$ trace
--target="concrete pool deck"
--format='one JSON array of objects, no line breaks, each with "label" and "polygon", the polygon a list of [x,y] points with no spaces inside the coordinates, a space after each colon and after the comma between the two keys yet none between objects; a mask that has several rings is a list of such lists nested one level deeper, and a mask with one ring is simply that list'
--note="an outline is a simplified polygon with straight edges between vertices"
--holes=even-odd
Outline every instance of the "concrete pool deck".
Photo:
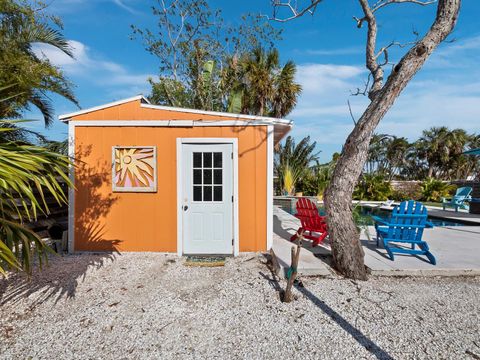
[{"label": "concrete pool deck", "polygon": [[[448,208],[444,211],[441,207],[427,206],[429,217],[433,217],[438,219],[454,221],[463,222],[469,225],[474,225],[472,226],[480,225],[480,215],[476,214],[471,214],[466,210],[462,209],[456,212],[452,209]],[[387,210],[392,210],[394,206],[381,206],[381,202],[374,202],[362,204],[362,206],[367,206],[373,208],[379,208]]]},{"label": "concrete pool deck", "polygon": [[[389,259],[384,249],[376,247],[375,228],[371,225],[368,229],[369,236],[363,231],[361,235],[361,240],[365,253],[365,264],[370,270],[372,275],[385,276],[453,276],[480,275],[480,226],[440,227],[425,230],[424,237],[437,260],[437,266],[432,265],[422,257],[396,255],[394,262]],[[274,227],[273,250],[278,262],[280,273],[284,272],[290,265],[290,251],[292,244],[289,240],[290,236],[299,228],[301,222],[293,216],[277,207],[274,207]],[[334,272],[330,265],[331,256],[328,242],[323,246],[312,247],[307,240],[303,246],[305,250],[300,253],[300,259],[298,269],[299,275],[310,276],[328,276]],[[451,212],[453,217],[448,210],[448,216],[443,218],[452,218],[460,213]],[[461,215],[467,215],[471,222],[471,214],[461,212]],[[473,218],[480,224],[480,217]],[[434,210],[429,210],[429,214],[433,215]],[[443,213],[447,211],[437,210]]]}]

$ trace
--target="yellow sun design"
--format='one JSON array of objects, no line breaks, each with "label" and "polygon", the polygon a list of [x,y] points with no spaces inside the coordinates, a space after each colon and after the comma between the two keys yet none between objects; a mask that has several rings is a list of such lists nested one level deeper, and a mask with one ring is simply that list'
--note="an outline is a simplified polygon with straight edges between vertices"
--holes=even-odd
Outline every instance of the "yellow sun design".
[{"label": "yellow sun design", "polygon": [[115,182],[118,187],[147,187],[152,186],[154,179],[154,150],[151,148],[115,148]]}]

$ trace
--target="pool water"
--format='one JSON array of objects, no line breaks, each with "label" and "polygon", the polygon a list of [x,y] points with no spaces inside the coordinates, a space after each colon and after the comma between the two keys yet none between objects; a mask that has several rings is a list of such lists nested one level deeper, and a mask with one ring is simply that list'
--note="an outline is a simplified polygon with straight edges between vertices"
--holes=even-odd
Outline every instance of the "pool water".
[{"label": "pool water", "polygon": [[[383,219],[388,220],[390,217],[391,211],[386,210],[378,208],[374,208],[367,206],[358,206],[354,208],[354,218],[357,225],[374,225],[374,221],[371,216],[377,216]],[[465,226],[465,223],[449,220],[440,219],[428,216],[428,221],[432,223],[435,227],[458,226]],[[293,209],[281,207],[282,209],[294,215],[297,212]],[[319,214],[323,216],[325,212],[323,207],[319,207]]]},{"label": "pool water", "polygon": [[[390,218],[391,211],[386,210],[378,208],[374,208],[361,206],[362,207],[358,207],[360,210],[360,216],[367,218],[369,218],[364,220],[366,221],[370,220],[370,223],[364,225],[373,225],[374,222],[371,216],[374,215],[386,220]],[[441,219],[428,216],[428,221],[432,223],[435,227],[456,226],[465,226],[465,224],[463,223],[450,220]]]}]

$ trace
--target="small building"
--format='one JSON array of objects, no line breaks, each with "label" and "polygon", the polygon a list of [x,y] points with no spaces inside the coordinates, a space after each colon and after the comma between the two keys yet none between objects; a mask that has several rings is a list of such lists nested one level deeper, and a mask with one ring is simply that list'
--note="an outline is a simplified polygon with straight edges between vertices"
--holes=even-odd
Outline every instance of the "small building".
[{"label": "small building", "polygon": [[69,192],[69,251],[137,251],[170,252],[179,254],[236,254],[240,252],[265,251],[272,246],[273,174],[273,157],[274,147],[292,127],[292,121],[282,119],[151,105],[142,95],[60,116],[69,126],[69,152],[75,163],[70,176],[76,187]]}]

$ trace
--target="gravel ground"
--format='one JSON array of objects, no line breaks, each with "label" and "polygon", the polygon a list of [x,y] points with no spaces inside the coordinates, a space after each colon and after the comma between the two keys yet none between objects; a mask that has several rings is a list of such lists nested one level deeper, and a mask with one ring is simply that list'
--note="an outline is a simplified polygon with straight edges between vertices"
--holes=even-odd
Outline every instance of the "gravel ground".
[{"label": "gravel ground", "polygon": [[277,359],[281,358],[328,359],[480,359],[480,278],[375,278],[359,283],[338,278],[303,278],[303,286],[295,289],[297,300],[289,304],[280,303],[278,289],[286,287],[284,281],[274,282],[262,255],[249,254],[228,260],[225,268],[191,268],[183,265],[181,260],[169,255],[146,253],[115,255],[77,255],[54,258],[50,265],[28,282],[16,275],[0,282],[0,359],[61,359],[65,358],[92,359],[220,358]]}]

